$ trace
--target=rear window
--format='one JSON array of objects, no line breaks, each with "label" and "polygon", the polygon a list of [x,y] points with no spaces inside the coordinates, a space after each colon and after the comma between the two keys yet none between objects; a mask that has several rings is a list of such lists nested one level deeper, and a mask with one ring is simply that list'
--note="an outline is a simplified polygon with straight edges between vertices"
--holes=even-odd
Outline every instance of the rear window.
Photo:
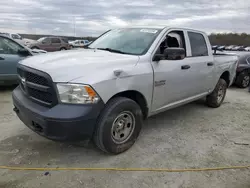
[{"label": "rear window", "polygon": [[208,51],[206,42],[204,36],[202,34],[193,32],[188,32],[188,34],[190,42],[192,55],[193,57],[202,56],[208,56]]},{"label": "rear window", "polygon": [[64,38],[61,38],[62,41],[66,43],[68,43],[68,39]]}]

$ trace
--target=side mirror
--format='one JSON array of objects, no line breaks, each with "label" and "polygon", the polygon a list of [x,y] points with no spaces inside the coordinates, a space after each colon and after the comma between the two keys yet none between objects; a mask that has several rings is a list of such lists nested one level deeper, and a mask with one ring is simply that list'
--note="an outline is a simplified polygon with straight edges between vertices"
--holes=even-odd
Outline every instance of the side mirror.
[{"label": "side mirror", "polygon": [[180,60],[184,59],[186,55],[185,50],[184,48],[179,48],[169,47],[164,50],[163,54],[155,54],[154,59],[153,57],[153,61],[168,60]]},{"label": "side mirror", "polygon": [[17,53],[22,56],[29,56],[30,54],[30,52],[26,49],[19,49]]},{"label": "side mirror", "polygon": [[185,50],[184,48],[175,48],[169,47],[171,48],[166,48],[164,51],[164,58],[167,60],[180,60],[184,59],[186,55]]}]

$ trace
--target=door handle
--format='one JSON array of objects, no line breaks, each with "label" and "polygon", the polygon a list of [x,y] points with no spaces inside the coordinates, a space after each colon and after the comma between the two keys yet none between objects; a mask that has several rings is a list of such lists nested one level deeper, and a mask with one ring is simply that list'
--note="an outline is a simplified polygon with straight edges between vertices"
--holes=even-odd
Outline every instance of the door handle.
[{"label": "door handle", "polygon": [[0,57],[0,60],[4,60],[4,58],[2,57]]},{"label": "door handle", "polygon": [[190,67],[190,65],[183,65],[182,64],[181,69],[189,69]]},{"label": "door handle", "polygon": [[213,62],[209,62],[208,64],[207,62],[207,66],[213,66],[215,64]]}]

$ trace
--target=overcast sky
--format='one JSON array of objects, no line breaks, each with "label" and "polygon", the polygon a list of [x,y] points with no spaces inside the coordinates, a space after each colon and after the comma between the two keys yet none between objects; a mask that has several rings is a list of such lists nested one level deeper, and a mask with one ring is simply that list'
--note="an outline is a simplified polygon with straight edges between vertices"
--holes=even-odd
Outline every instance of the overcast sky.
[{"label": "overcast sky", "polygon": [[215,32],[245,32],[250,33],[250,0],[0,0],[0,31],[16,32],[21,33],[51,34],[66,35],[74,35],[74,30],[77,36],[96,36],[110,28],[123,27],[131,25],[156,25],[173,26],[190,27],[203,30],[208,33]]}]

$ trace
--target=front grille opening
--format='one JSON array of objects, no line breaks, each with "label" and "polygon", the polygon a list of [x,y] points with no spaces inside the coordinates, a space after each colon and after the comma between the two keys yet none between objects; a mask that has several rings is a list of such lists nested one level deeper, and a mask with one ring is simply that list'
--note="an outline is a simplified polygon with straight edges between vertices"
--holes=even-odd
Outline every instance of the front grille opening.
[{"label": "front grille opening", "polygon": [[[32,68],[26,68],[21,66],[17,68],[17,71],[19,75],[20,81],[20,86],[23,92],[29,97],[36,102],[46,106],[50,106],[50,107],[56,104],[57,102],[56,93],[54,87],[53,89],[53,84],[51,78],[46,73],[36,70],[30,69]],[[44,91],[44,87],[43,86],[49,87],[47,91]],[[32,85],[32,83],[34,84],[36,85]]]},{"label": "front grille opening", "polygon": [[41,85],[46,86],[48,86],[49,85],[47,80],[45,80],[47,79],[43,77],[30,72],[26,72],[25,76],[27,81]]},{"label": "front grille opening", "polygon": [[28,92],[30,96],[41,101],[43,101],[47,103],[51,103],[53,102],[52,99],[52,94],[47,92],[45,92],[32,88],[28,88]]}]

